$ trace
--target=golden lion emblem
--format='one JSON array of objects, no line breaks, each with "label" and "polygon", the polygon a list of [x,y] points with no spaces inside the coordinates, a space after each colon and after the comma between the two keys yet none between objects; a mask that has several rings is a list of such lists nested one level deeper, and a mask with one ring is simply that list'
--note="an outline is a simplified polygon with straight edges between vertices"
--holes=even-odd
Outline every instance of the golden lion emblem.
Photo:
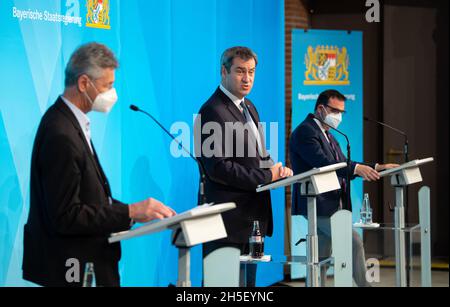
[{"label": "golden lion emblem", "polygon": [[86,21],[87,19],[86,26],[88,27],[106,29],[110,29],[110,19],[109,14],[110,4],[109,0],[87,0],[87,10]]},{"label": "golden lion emblem", "polygon": [[340,48],[331,46],[317,46],[315,51],[312,46],[308,46],[305,56],[305,64],[306,68],[304,85],[346,85],[350,84],[349,79],[349,73],[348,69],[349,65],[349,58],[346,47]]}]

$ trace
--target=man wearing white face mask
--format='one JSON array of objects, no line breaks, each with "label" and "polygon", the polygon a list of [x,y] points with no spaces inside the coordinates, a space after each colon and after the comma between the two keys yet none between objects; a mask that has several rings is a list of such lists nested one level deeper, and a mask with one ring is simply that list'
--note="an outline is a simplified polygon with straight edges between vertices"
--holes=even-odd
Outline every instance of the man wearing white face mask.
[{"label": "man wearing white face mask", "polygon": [[97,286],[120,286],[120,279],[118,265],[121,255],[120,243],[108,244],[107,239],[110,233],[128,230],[134,222],[147,222],[155,218],[160,219],[176,215],[174,211],[157,200],[150,198],[128,205],[114,199],[106,176],[102,168],[90,136],[90,121],[87,115],[91,110],[108,113],[117,101],[117,94],[113,87],[115,70],[118,66],[116,58],[106,46],[94,42],[82,46],[73,53],[66,68],[64,92],[46,112],[41,120],[35,139],[32,156],[30,184],[30,208],[28,220],[24,229],[23,278],[43,286],[81,286],[86,262],[93,262]]},{"label": "man wearing white face mask", "polygon": [[109,113],[109,112],[112,108],[116,102],[118,98],[117,95],[115,88],[111,88],[104,92],[100,92],[89,78],[88,81],[94,88],[98,94],[93,102],[91,98],[90,98],[88,94],[85,92],[83,93],[87,96],[86,97],[90,102],[92,106],[92,110],[105,113]]},{"label": "man wearing white face mask", "polygon": [[[329,131],[329,127],[321,123],[316,117],[332,127],[337,128],[342,121],[342,117],[345,112],[345,96],[335,90],[326,90],[319,95],[315,107],[315,114],[310,114],[292,133],[289,144],[289,154],[294,174],[302,173],[315,168],[346,161],[346,157],[343,153],[337,141]],[[347,171],[347,167],[336,171],[341,185],[341,190],[333,191],[319,195],[316,199],[318,235],[319,239],[319,257],[329,257],[331,250],[331,236],[330,217],[338,210],[347,204],[346,185]],[[366,270],[363,244],[358,234],[353,231],[353,275],[355,282],[358,286],[369,286],[365,277]],[[351,180],[359,176],[371,182],[380,178],[378,172],[384,169],[399,166],[395,164],[368,164],[350,161]],[[294,184],[292,200],[292,214],[307,216],[307,198],[299,195],[299,186]],[[323,269],[321,281],[325,280],[325,273]]]}]

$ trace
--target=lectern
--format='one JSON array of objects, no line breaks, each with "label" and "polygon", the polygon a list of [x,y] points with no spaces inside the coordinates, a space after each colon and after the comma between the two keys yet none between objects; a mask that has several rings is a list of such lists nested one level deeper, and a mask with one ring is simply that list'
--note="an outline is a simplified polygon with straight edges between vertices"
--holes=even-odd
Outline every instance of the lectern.
[{"label": "lectern", "polygon": [[307,197],[308,232],[307,237],[307,280],[306,285],[309,287],[319,287],[319,258],[318,247],[317,224],[316,201],[316,196],[320,194],[339,189],[341,188],[336,174],[336,170],[346,167],[347,163],[338,163],[331,165],[312,169],[312,170],[268,184],[259,186],[256,191],[259,192],[299,183],[301,195]]},{"label": "lectern", "polygon": [[[406,287],[406,259],[405,234],[404,230],[405,226],[404,199],[404,193],[407,186],[413,184],[423,181],[422,178],[419,166],[433,161],[434,159],[432,157],[424,159],[417,159],[403,164],[398,167],[386,170],[379,173],[380,177],[391,176],[391,184],[395,189],[396,200],[395,211],[395,247],[396,269],[396,285],[402,287]],[[429,222],[429,212],[421,209],[419,210],[421,214],[420,219],[422,235],[422,246],[429,246],[430,235]],[[423,250],[422,261],[428,261],[430,250]],[[422,263],[422,270],[424,270],[429,264]],[[429,209],[429,202],[427,206],[424,207]],[[428,215],[428,219],[424,218]]]},{"label": "lectern", "polygon": [[190,210],[179,214],[173,217],[147,223],[140,227],[132,230],[111,234],[108,241],[112,243],[154,233],[168,229],[172,229],[172,242],[178,249],[178,276],[177,287],[191,287],[190,274],[190,248],[195,245],[227,237],[226,230],[222,218],[221,213],[236,208],[235,203],[223,203],[218,205],[208,204],[196,207]]}]

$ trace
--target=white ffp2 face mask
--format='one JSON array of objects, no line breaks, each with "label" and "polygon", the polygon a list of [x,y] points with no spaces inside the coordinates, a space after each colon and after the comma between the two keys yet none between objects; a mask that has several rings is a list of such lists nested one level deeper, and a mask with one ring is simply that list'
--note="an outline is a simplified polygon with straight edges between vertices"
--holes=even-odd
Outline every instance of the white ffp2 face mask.
[{"label": "white ffp2 face mask", "polygon": [[324,119],[324,122],[328,125],[336,129],[342,121],[342,113],[328,113],[325,108],[324,109],[327,114]]},{"label": "white ffp2 face mask", "polygon": [[[85,95],[88,99],[92,105],[92,110],[99,112],[105,113],[109,113],[112,108],[117,101],[118,99],[117,93],[115,89],[116,88],[112,88],[107,91],[102,93],[99,93],[93,102],[92,103],[92,99],[88,96],[86,92],[84,92]],[[98,92],[99,92],[95,86],[92,81],[89,80],[96,90]]]}]

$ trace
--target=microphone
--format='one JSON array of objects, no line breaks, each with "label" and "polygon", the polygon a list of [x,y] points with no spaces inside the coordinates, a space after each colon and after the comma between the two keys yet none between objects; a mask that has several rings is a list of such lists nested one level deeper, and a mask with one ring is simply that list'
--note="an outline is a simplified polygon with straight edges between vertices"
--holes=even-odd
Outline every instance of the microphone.
[{"label": "microphone", "polygon": [[204,192],[204,188],[205,184],[206,174],[205,170],[201,161],[192,155],[191,152],[184,147],[181,142],[176,139],[159,121],[149,113],[145,111],[134,105],[129,105],[130,109],[137,112],[140,112],[148,116],[168,135],[198,164],[200,172],[201,177],[200,186],[200,199],[203,205],[204,204],[206,203],[206,198]]},{"label": "microphone", "polygon": [[[396,132],[404,137],[404,157],[405,163],[409,161],[408,155],[409,153],[409,146],[407,134],[405,132],[391,126],[385,123],[371,119],[365,116],[364,115],[364,120],[367,121],[373,122],[389,129]],[[406,186],[405,189],[405,198],[404,202],[405,214],[405,223],[408,224],[408,211],[409,199],[408,186]],[[409,258],[409,254],[407,254],[407,266],[406,270],[407,274],[407,279],[406,283],[409,287],[410,281]]]},{"label": "microphone", "polygon": [[375,120],[369,118],[365,116],[364,115],[364,120],[367,121],[372,122],[390,129],[391,130],[396,132],[404,137],[404,154],[405,162],[408,162],[408,157],[409,151],[408,146],[409,146],[407,134],[404,132],[385,123]]},{"label": "microphone", "polygon": [[348,138],[346,134],[345,134],[341,131],[331,126],[325,122],[315,114],[313,114],[314,118],[316,119],[323,124],[345,137],[347,144],[347,174],[346,178],[347,184],[346,188],[347,198],[347,208],[349,211],[351,207],[350,205],[351,193],[350,195],[351,189],[350,190],[351,174],[350,176],[351,169],[351,163],[350,165],[351,157],[351,152],[350,143]]}]

